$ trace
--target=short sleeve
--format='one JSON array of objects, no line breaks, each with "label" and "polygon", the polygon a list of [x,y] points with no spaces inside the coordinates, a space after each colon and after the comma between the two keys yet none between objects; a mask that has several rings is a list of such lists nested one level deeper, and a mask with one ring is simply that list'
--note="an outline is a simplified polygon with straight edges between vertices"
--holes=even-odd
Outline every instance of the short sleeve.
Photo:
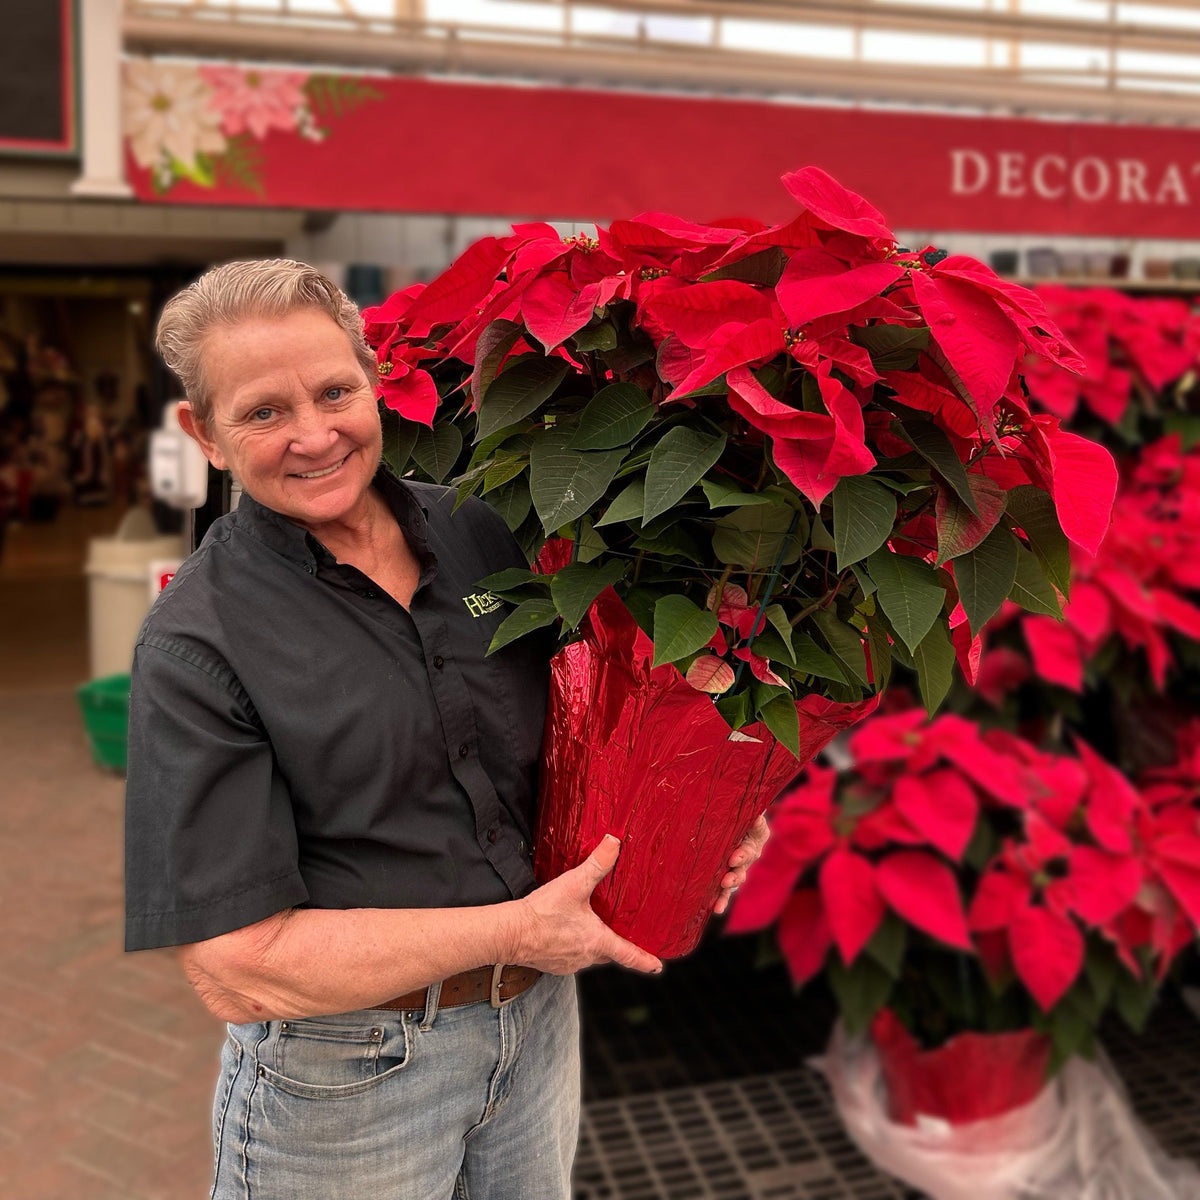
[{"label": "short sleeve", "polygon": [[288,789],[270,745],[237,678],[225,665],[211,663],[184,644],[149,644],[144,640],[135,651],[130,705],[125,824],[126,950],[135,950],[204,940],[253,923],[309,899],[299,869],[296,831]]}]

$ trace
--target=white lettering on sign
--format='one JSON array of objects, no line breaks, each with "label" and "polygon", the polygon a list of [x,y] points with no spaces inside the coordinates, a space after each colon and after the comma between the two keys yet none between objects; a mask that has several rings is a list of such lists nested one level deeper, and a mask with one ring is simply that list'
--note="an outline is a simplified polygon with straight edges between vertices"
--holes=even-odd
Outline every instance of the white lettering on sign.
[{"label": "white lettering on sign", "polygon": [[1200,162],[1184,164],[1174,162],[1155,168],[1138,158],[1108,158],[1090,155],[1073,160],[1052,152],[1031,158],[1026,152],[1013,150],[983,151],[969,147],[950,150],[950,189],[953,196],[993,196],[1005,199],[1020,199],[1032,194],[1046,200],[1075,199],[1091,205],[1106,202],[1131,205],[1190,206],[1194,201],[1187,181],[1200,175]]}]

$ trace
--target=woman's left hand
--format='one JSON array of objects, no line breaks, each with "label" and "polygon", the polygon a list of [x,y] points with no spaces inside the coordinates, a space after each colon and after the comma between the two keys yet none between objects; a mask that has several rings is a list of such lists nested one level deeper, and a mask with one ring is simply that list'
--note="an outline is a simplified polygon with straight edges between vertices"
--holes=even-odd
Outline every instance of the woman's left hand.
[{"label": "woman's left hand", "polygon": [[741,843],[734,851],[729,861],[729,869],[721,881],[721,891],[714,905],[713,912],[719,915],[725,912],[732,898],[733,893],[745,880],[748,869],[759,857],[769,836],[769,827],[764,816],[760,816]]}]

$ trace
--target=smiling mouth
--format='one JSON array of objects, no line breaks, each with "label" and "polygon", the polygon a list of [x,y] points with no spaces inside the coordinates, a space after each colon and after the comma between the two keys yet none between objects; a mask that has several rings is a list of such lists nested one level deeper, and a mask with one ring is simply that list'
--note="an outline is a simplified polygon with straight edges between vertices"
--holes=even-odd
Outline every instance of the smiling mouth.
[{"label": "smiling mouth", "polygon": [[345,463],[349,456],[347,454],[343,459],[328,468],[306,473],[293,473],[293,477],[304,479],[317,479],[329,476],[338,470]]}]

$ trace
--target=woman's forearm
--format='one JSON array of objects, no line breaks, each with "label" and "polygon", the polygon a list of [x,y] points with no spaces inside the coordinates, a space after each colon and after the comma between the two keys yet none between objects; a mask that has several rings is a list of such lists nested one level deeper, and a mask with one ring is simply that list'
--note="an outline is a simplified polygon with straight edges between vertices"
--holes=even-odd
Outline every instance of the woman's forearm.
[{"label": "woman's forearm", "polygon": [[197,994],[216,1017],[235,1023],[331,1014],[370,1007],[467,969],[507,960],[515,943],[515,902],[471,908],[437,909],[298,909],[280,913],[254,925],[182,949],[184,969]]}]

